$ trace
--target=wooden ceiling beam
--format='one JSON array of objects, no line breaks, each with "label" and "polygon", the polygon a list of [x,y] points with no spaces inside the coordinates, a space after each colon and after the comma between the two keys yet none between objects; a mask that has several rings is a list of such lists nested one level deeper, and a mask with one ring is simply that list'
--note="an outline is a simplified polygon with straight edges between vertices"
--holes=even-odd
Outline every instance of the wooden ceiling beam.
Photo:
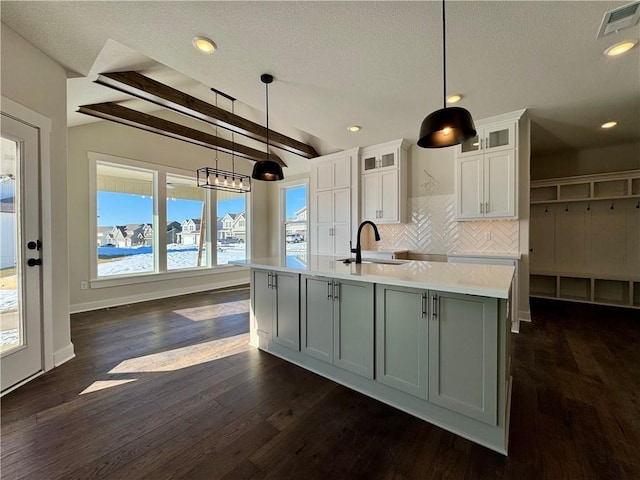
[{"label": "wooden ceiling beam", "polygon": [[[134,71],[101,73],[95,82],[129,94],[164,107],[248,137],[266,144],[267,129],[263,126],[239,116],[154,80]],[[269,129],[269,144],[305,158],[313,158],[319,156],[313,147],[304,143]]]},{"label": "wooden ceiling beam", "polygon": [[[128,108],[111,102],[80,106],[78,112],[99,118],[130,126],[204,147],[220,151],[254,161],[266,160],[266,152],[260,151],[192,128]],[[269,158],[286,168],[285,163],[276,155],[270,154]]]}]

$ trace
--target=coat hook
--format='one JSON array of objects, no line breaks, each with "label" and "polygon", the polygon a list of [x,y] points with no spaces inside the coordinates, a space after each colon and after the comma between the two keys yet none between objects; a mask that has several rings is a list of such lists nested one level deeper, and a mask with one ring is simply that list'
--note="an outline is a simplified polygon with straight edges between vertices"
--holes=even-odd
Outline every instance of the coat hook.
[{"label": "coat hook", "polygon": [[591,207],[590,209],[590,204],[588,204],[587,209],[585,210],[590,211]]},{"label": "coat hook", "polygon": [[569,205],[565,205],[565,212],[568,212],[569,211],[568,206]]},{"label": "coat hook", "polygon": [[[545,213],[548,213],[548,207],[549,206],[545,205]],[[639,204],[640,206],[640,201]]]},{"label": "coat hook", "polygon": [[637,209],[640,209],[640,202],[639,200],[636,206]]},{"label": "coat hook", "polygon": [[612,202],[610,208],[612,210],[614,210],[614,202]]}]

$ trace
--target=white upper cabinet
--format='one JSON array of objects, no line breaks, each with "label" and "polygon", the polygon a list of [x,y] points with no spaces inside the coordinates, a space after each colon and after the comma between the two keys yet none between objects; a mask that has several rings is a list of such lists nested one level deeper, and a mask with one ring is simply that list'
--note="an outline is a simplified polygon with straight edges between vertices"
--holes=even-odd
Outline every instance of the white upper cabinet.
[{"label": "white upper cabinet", "polygon": [[359,148],[351,150],[328,155],[311,160],[310,191],[310,250],[311,254],[328,255],[350,255],[350,243],[358,216],[358,158]]},{"label": "white upper cabinet", "polygon": [[407,192],[407,159],[408,141],[400,140],[365,148],[361,151],[362,195],[361,199],[362,220],[370,220],[376,223],[404,223],[406,214]]},{"label": "white upper cabinet", "polygon": [[513,121],[501,122],[483,127],[479,126],[480,122],[476,129],[478,133],[475,137],[461,144],[458,150],[458,157],[461,157],[496,151],[513,149],[516,148],[516,128],[517,120],[511,120]]},{"label": "white upper cabinet", "polygon": [[516,219],[518,215],[518,164],[519,154],[518,133],[519,121],[524,112],[520,111],[477,122],[478,136],[458,146],[456,152],[456,219],[461,220],[492,219]]}]

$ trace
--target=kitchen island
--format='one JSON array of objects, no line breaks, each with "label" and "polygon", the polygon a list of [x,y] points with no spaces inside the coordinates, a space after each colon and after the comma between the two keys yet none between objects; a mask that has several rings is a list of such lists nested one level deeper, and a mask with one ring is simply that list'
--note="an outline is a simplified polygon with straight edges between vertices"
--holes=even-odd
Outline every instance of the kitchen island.
[{"label": "kitchen island", "polygon": [[246,260],[244,264],[251,267],[251,303],[250,342],[254,346],[498,452],[507,455],[510,400],[510,330],[509,305],[515,267],[506,266],[414,261],[375,263],[344,263],[337,257],[307,255]]}]

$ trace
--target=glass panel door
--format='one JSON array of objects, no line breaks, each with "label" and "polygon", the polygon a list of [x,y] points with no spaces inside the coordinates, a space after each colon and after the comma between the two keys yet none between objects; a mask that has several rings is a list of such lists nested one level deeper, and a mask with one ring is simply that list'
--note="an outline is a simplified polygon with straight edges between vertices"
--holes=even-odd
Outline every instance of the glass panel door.
[{"label": "glass panel door", "polygon": [[0,302],[0,352],[4,353],[24,344],[21,308],[21,286],[18,280],[21,265],[18,261],[19,228],[20,220],[17,210],[20,205],[16,198],[19,175],[18,155],[19,143],[10,139],[3,137],[1,141],[2,160],[0,166],[0,214],[1,218],[0,231],[1,238],[0,249],[0,287],[2,295]]},{"label": "glass panel door", "polygon": [[1,387],[4,391],[39,372],[42,368],[41,269],[39,162],[38,130],[2,113],[0,180],[0,327]]}]

